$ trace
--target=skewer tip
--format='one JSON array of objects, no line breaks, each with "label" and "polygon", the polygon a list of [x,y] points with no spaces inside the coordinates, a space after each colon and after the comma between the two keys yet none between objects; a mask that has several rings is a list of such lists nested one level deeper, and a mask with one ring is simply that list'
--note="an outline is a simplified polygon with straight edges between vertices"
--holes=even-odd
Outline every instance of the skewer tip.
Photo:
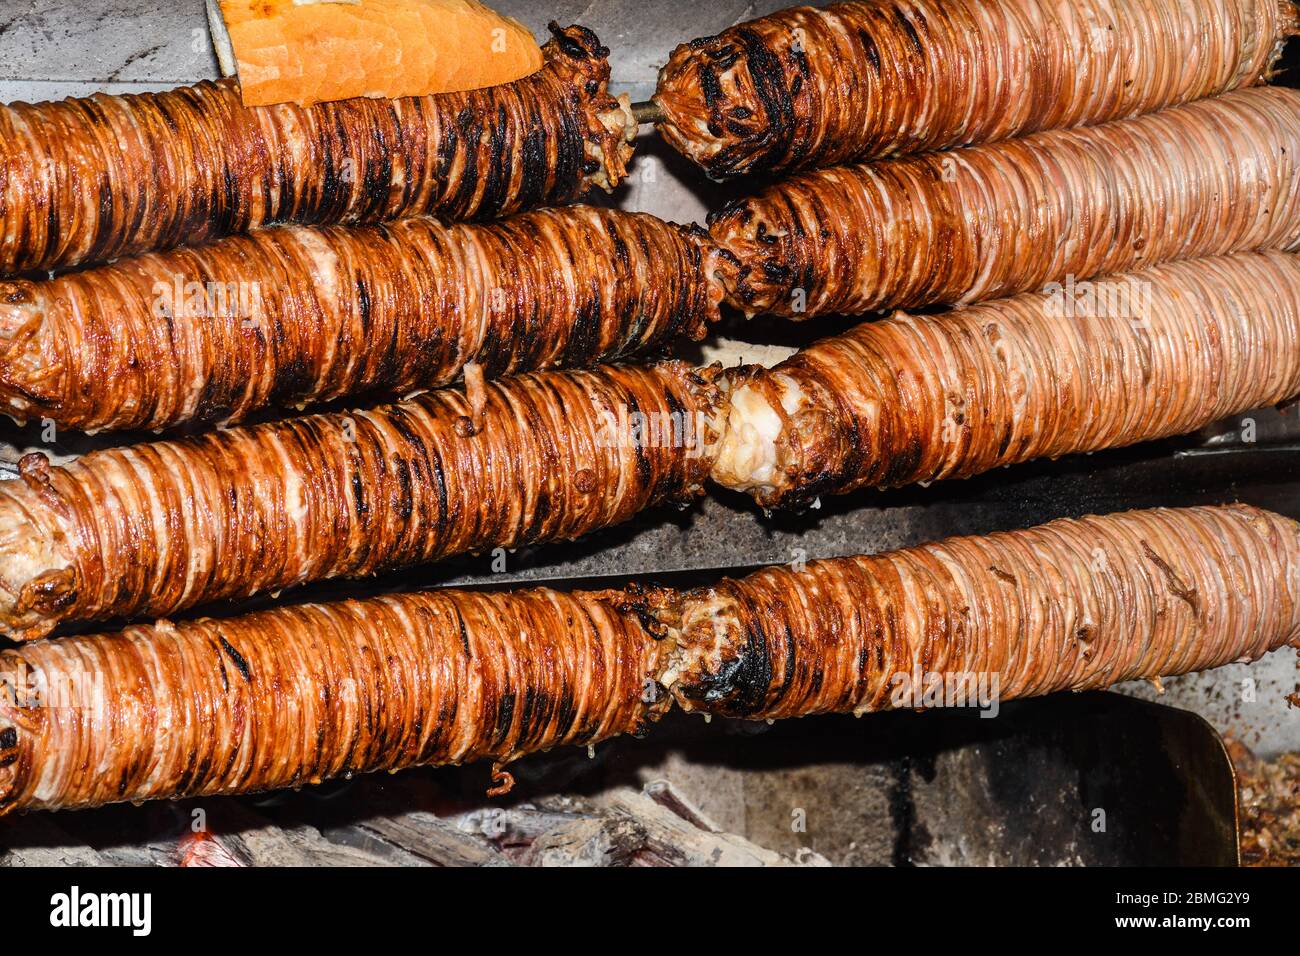
[{"label": "skewer tip", "polygon": [[653,101],[645,101],[632,104],[631,110],[636,121],[640,125],[660,123],[667,118],[661,106]]}]

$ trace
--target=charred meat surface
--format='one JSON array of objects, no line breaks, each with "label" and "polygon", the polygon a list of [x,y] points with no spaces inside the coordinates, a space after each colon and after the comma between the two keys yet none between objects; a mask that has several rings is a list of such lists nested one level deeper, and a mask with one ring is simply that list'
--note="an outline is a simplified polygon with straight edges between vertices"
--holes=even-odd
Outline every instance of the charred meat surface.
[{"label": "charred meat surface", "polygon": [[1286,37],[1297,32],[1297,10],[1288,0],[1003,0],[875,0],[816,8],[792,7],[677,47],[661,73],[655,100],[666,115],[658,129],[668,142],[715,178],[816,167],[999,140],[1038,131],[1121,119],[1262,82],[1269,77]]},{"label": "charred meat surface", "polygon": [[437,591],[323,605],[286,607],[233,619],[134,627],[120,634],[47,641],[0,653],[0,669],[13,680],[0,703],[0,810],[88,807],[115,802],[296,787],[354,773],[491,759],[497,763],[497,788],[508,789],[511,778],[499,766],[524,754],[564,744],[590,744],[614,735],[642,733],[670,701],[647,693],[657,669],[658,648],[632,616],[606,595],[537,590],[506,594]]},{"label": "charred meat surface", "polygon": [[771,369],[734,371],[725,431],[712,477],[727,487],[752,493],[763,506],[800,507],[823,495],[968,476],[1027,460],[1100,450],[1192,432],[1226,416],[1300,396],[1300,255],[1274,251],[1170,263],[1136,273],[1077,283],[932,316],[897,315],[818,342]]},{"label": "charred meat surface", "polygon": [[493,759],[495,794],[513,782],[501,764],[538,750],[642,731],[675,701],[690,711],[752,719],[974,704],[1201,670],[1300,643],[1300,524],[1245,506],[1140,512],[1057,522],[1029,530],[947,541],[883,555],[815,562],[797,571],[783,566],[687,593],[655,588],[566,595],[547,590],[486,594],[448,590],[270,610],[238,618],[133,627],[119,634],[42,641],[0,653],[8,690],[0,699],[0,810],[90,807],[116,801],[246,792],[307,784],[356,772]]},{"label": "charred meat surface", "polygon": [[1244,506],[1176,510],[1163,509],[1055,522],[1031,530],[960,538],[886,554],[811,562],[802,571],[780,566],[660,602],[659,614],[677,648],[661,681],[685,709],[749,719],[775,719],[835,712],[863,713],[901,707],[957,706],[949,693],[990,693],[993,702],[1068,690],[1086,690],[1216,667],[1300,642],[1300,525],[1290,519]]},{"label": "charred meat surface", "polygon": [[697,339],[717,316],[722,291],[715,276],[732,268],[701,230],[679,227],[645,215],[577,206],[531,212],[493,224],[443,226],[427,217],[374,226],[272,227],[202,246],[132,258],[43,281],[0,282],[0,397],[6,414],[19,419],[47,418],[63,427],[87,430],[164,428],[192,421],[236,422],[267,406],[291,407],[379,390],[398,395],[451,383],[473,362],[490,378],[544,368],[588,366],[654,350],[683,335]]},{"label": "charred meat surface", "polygon": [[939,303],[953,305],[1030,291],[1049,283],[1133,270],[1163,261],[1260,249],[1300,247],[1300,91],[1270,87],[1239,92],[1100,127],[1054,131],[992,145],[799,175],[728,205],[711,218],[712,236],[743,263],[728,299],[750,314],[766,312],[800,318]]},{"label": "charred meat surface", "polygon": [[719,394],[711,373],[673,362],[645,367],[602,366],[590,371],[534,373],[485,384],[478,391],[440,390],[374,410],[311,416],[177,440],[93,452],[59,468],[37,453],[22,459],[22,481],[0,482],[0,624],[19,639],[43,636],[61,621],[168,614],[215,599],[242,597],[319,579],[362,576],[454,555],[576,537],[624,521],[654,504],[686,501],[698,494],[711,466]]},{"label": "charred meat surface", "polygon": [[243,107],[236,81],[207,82],[167,92],[0,106],[0,274],[50,269],[201,242],[275,223],[361,223],[428,214],[444,220],[486,219],[575,198],[593,186],[612,188],[625,176],[634,129],[630,115],[608,92],[608,50],[584,27],[553,28],[542,70],[515,83],[471,92],[392,100],[362,98],[307,106]]}]

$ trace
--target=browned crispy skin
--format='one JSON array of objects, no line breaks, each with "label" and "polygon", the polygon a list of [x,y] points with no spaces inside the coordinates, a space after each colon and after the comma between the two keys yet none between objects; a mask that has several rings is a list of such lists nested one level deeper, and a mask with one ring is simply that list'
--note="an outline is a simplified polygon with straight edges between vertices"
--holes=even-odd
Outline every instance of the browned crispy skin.
[{"label": "browned crispy skin", "polygon": [[202,84],[157,94],[112,96],[0,107],[0,274],[54,268],[205,241],[272,223],[356,223],[430,214],[445,220],[482,219],[573,199],[594,184],[614,186],[624,177],[631,150],[621,106],[608,94],[608,51],[585,27],[553,28],[554,38],[544,49],[546,64],[540,71],[515,83],[484,90],[396,100],[362,98],[309,106],[243,107],[235,80]]},{"label": "browned crispy skin", "polygon": [[896,674],[997,675],[980,686],[1002,699],[1178,674],[1260,656],[1289,642],[1300,646],[1300,525],[1246,506],[1091,517],[983,538],[956,539],[886,555],[815,562],[800,571],[777,567],[686,594],[660,589],[566,595],[544,590],[491,594],[445,591],[276,609],[229,620],[133,627],[120,634],[42,641],[0,654],[0,810],[91,807],[105,802],[254,791],[306,784],[354,772],[494,759],[499,792],[512,783],[499,765],[529,752],[643,731],[675,700],[689,710],[756,719],[914,705],[896,698]]},{"label": "browned crispy skin", "polygon": [[166,614],[216,599],[238,597],[331,577],[355,577],[459,554],[571,538],[624,521],[654,504],[685,501],[698,494],[711,466],[712,426],[718,394],[711,375],[675,362],[645,367],[603,366],[589,372],[537,372],[485,385],[477,408],[474,396],[447,389],[370,411],[312,416],[188,439],[93,452],[63,467],[50,467],[43,455],[23,459],[24,480],[0,483],[0,624],[21,639],[42,636],[61,621]]},{"label": "browned crispy skin", "polygon": [[715,177],[823,166],[997,140],[1037,131],[1121,119],[1257,83],[1268,77],[1286,36],[1297,31],[1297,10],[1288,0],[998,0],[876,0],[817,8],[793,7],[677,47],[661,73],[655,99],[666,115],[658,130],[677,149]]},{"label": "browned crispy skin", "polygon": [[[740,372],[737,384],[742,397],[756,392],[781,421],[770,475],[728,455],[733,438],[725,439],[714,477],[730,487],[751,491],[762,505],[798,507],[821,495],[968,476],[1013,463],[1121,446],[1191,432],[1220,418],[1300,396],[1300,255],[1272,252],[1193,260],[927,317],[900,314],[819,342],[771,370]],[[731,427],[746,428],[734,412]]]},{"label": "browned crispy skin", "polygon": [[[503,595],[442,591],[315,606],[286,607],[234,619],[134,627],[120,634],[43,642],[0,653],[0,671],[6,683],[0,702],[0,810],[88,807],[112,802],[255,791],[297,786],[361,772],[492,758],[499,764],[562,744],[589,744],[618,734],[641,733],[670,702],[653,687],[658,649],[634,618],[604,595],[535,590]],[[509,788],[510,777],[497,769],[498,789]]]},{"label": "browned crispy skin", "polygon": [[1300,247],[1300,91],[1268,87],[1231,94],[1100,127],[1053,131],[993,145],[800,175],[728,205],[711,219],[712,236],[744,263],[730,300],[749,313],[768,312],[802,318],[832,313],[855,314],[885,308],[979,301],[1036,289],[1051,281],[1128,271],[1161,261],[1255,249]]},{"label": "browned crispy skin", "polygon": [[1300,525],[1289,519],[1245,506],[1143,512],[1061,521],[1025,531],[956,539],[873,557],[857,557],[810,563],[800,572],[780,566],[662,603],[661,613],[681,646],[662,681],[686,709],[753,719],[794,717],[827,712],[865,712],[914,705],[930,676],[984,675],[1000,701],[1060,691],[1102,688],[1125,680],[1175,675],[1257,657],[1288,644],[1300,647]]},{"label": "browned crispy skin", "polygon": [[644,353],[683,335],[698,338],[717,313],[722,291],[713,274],[733,268],[703,234],[638,214],[580,206],[531,212],[495,224],[442,226],[427,217],[368,227],[279,227],[196,247],[126,259],[45,281],[0,282],[0,392],[6,414],[22,419],[45,418],[72,429],[162,428],[190,421],[237,421],[268,405],[301,405],[381,389],[394,394],[451,383],[473,361],[490,378],[542,368],[583,366]]}]

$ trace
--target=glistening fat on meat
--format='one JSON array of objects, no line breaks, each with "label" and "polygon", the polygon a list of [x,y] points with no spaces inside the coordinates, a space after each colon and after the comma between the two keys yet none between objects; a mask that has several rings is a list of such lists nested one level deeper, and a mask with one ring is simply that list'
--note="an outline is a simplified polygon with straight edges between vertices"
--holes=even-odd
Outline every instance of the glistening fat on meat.
[{"label": "glistening fat on meat", "polygon": [[1255,84],[1269,77],[1286,37],[1297,32],[1297,7],[1288,0],[967,0],[872,0],[824,7],[795,6],[677,47],[661,73],[655,100],[666,115],[658,130],[672,145],[714,177],[818,167],[1003,139],[1046,129],[1107,122]]},{"label": "glistening fat on meat", "polygon": [[1259,249],[1300,247],[1300,91],[1268,87],[1246,90],[1099,127],[1049,132],[992,145],[799,175],[730,204],[711,217],[711,235],[744,264],[728,297],[739,309],[805,318],[832,313],[857,314],[885,308],[972,302],[1034,290],[1049,282],[1132,270],[1163,261]]},{"label": "glistening fat on meat", "polygon": [[87,430],[163,428],[193,421],[236,422],[267,406],[291,407],[379,390],[395,395],[451,383],[471,361],[492,377],[550,367],[580,367],[651,351],[682,335],[697,339],[717,316],[722,287],[714,276],[734,268],[697,226],[687,230],[641,214],[577,206],[531,212],[493,224],[443,226],[428,217],[375,226],[272,227],[198,247],[146,255],[41,281],[0,281],[0,399],[11,418],[47,418],[60,426]]},{"label": "glistening fat on meat", "polygon": [[470,92],[392,100],[361,98],[307,106],[243,107],[236,81],[207,82],[158,94],[95,97],[32,105],[20,103],[0,108],[0,275],[50,269],[201,242],[275,223],[360,223],[427,214],[446,220],[483,219],[570,200],[594,186],[613,188],[625,176],[635,126],[625,105],[608,94],[608,52],[589,29],[553,26],[542,70],[514,83]]}]

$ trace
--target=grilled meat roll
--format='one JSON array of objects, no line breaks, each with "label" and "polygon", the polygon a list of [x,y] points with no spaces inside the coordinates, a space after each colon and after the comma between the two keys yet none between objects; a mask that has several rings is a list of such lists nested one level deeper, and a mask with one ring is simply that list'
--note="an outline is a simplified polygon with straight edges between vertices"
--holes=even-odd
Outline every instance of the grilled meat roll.
[{"label": "grilled meat roll", "polygon": [[696,496],[710,469],[718,395],[711,371],[698,372],[676,362],[647,367],[602,367],[586,372],[542,372],[482,385],[478,395],[445,389],[371,411],[312,416],[181,440],[93,452],[63,467],[51,467],[43,454],[29,455],[20,462],[23,480],[0,483],[0,626],[20,639],[43,636],[61,621],[167,614],[215,599],[240,597],[319,579],[361,576],[457,554],[571,538],[626,520],[646,507]]},{"label": "grilled meat roll", "polygon": [[0,396],[4,412],[18,419],[42,417],[75,429],[161,428],[191,421],[237,421],[268,405],[298,406],[381,389],[396,394],[453,382],[471,361],[490,377],[548,367],[589,365],[649,351],[681,335],[698,338],[717,313],[722,291],[713,274],[733,268],[704,235],[639,214],[583,207],[531,212],[496,224],[442,226],[428,217],[369,227],[269,228],[201,247],[143,256],[38,282],[0,282]]},{"label": "grilled meat roll", "polygon": [[976,301],[1033,290],[1048,282],[1128,271],[1165,260],[1265,248],[1300,248],[1300,91],[1269,87],[1236,93],[1097,128],[1057,131],[968,150],[809,173],[778,184],[720,210],[711,220],[712,236],[743,263],[737,284],[727,291],[734,304],[752,314],[765,311],[801,318],[830,313],[856,314],[884,308]]},{"label": "grilled meat roll", "polygon": [[661,595],[656,609],[676,645],[661,681],[684,708],[752,720],[928,706],[924,698],[937,676],[945,688],[981,676],[1000,701],[1069,690],[1103,688],[1125,680],[1175,675],[1257,658],[1285,645],[1300,646],[1300,525],[1289,519],[1245,506],[1148,511],[1054,522],[1031,530],[962,538],[877,556],[812,562],[799,571],[779,566],[679,597]]},{"label": "grilled meat roll", "polygon": [[0,810],[87,807],[115,801],[247,792],[311,783],[356,772],[493,758],[497,793],[513,783],[500,765],[529,752],[643,731],[675,700],[688,709],[752,719],[953,703],[899,696],[900,677],[993,677],[978,686],[1001,699],[1174,674],[1257,657],[1288,642],[1300,646],[1300,526],[1285,518],[1240,506],[1150,512],[1059,522],[1028,531],[950,541],[886,555],[815,562],[799,572],[781,567],[685,594],[659,589],[567,595],[541,589],[500,595],[447,591],[270,610],[238,618],[129,628],[125,633],[39,642],[0,653]]},{"label": "grilled meat roll", "polygon": [[608,93],[608,52],[586,28],[553,26],[542,70],[515,83],[477,91],[395,100],[359,99],[300,106],[243,107],[236,81],[205,83],[158,94],[112,96],[0,107],[0,274],[55,268],[206,241],[272,223],[358,223],[429,214],[445,220],[482,219],[573,199],[593,185],[610,188],[624,177],[635,130],[630,113]]},{"label": "grilled meat roll", "polygon": [[1287,36],[1298,32],[1297,7],[1288,0],[1001,0],[876,0],[825,7],[793,7],[677,47],[661,73],[655,101],[666,115],[657,128],[667,141],[715,178],[829,165],[997,140],[1042,130],[1121,119],[1257,83],[1268,77]]},{"label": "grilled meat roll", "polygon": [[1300,255],[1272,251],[1165,264],[1144,272],[1080,283],[929,317],[897,315],[819,342],[770,370],[738,371],[730,396],[729,416],[712,477],[727,487],[751,492],[763,506],[800,506],[821,495],[967,476],[1026,460],[1109,448],[1190,432],[1225,416],[1300,396]]},{"label": "grilled meat roll", "polygon": [[8,684],[0,698],[0,810],[89,807],[112,802],[256,791],[297,786],[361,772],[494,759],[500,793],[512,783],[499,764],[560,744],[590,744],[616,734],[641,733],[671,701],[654,693],[658,649],[635,618],[606,595],[535,590],[502,595],[449,591],[388,596],[325,606],[284,607],[239,618],[130,628],[121,634],[42,642],[0,653],[0,671]]}]

